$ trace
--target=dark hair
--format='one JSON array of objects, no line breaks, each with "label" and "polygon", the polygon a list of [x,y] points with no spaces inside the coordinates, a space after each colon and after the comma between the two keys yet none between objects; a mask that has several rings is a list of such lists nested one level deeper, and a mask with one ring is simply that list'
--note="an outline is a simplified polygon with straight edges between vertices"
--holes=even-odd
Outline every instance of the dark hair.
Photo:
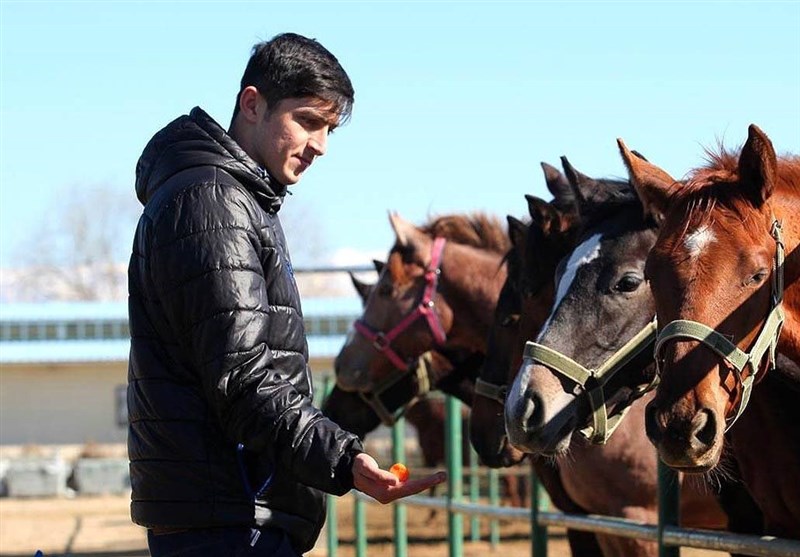
[{"label": "dark hair", "polygon": [[240,89],[233,114],[234,119],[239,112],[239,100],[242,90],[249,86],[255,86],[266,100],[268,107],[272,110],[282,99],[312,96],[333,103],[341,124],[349,119],[354,101],[354,91],[348,76],[336,58],[316,40],[292,33],[286,33],[275,36],[270,40],[255,45],[241,81]]}]

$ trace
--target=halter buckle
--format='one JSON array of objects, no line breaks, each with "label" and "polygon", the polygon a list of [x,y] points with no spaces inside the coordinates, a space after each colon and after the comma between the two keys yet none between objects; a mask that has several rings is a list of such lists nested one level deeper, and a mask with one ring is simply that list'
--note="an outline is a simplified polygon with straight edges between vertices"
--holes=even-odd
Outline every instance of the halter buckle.
[{"label": "halter buckle", "polygon": [[376,333],[372,343],[375,348],[380,352],[384,351],[390,346],[390,342],[386,336],[383,332]]}]

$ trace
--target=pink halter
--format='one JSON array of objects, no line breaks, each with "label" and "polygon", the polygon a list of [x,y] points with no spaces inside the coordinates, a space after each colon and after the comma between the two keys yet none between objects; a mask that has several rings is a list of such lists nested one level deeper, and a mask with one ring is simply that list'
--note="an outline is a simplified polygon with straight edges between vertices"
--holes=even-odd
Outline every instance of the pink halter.
[{"label": "pink halter", "polygon": [[403,360],[391,346],[392,341],[420,317],[425,318],[436,343],[441,346],[446,342],[446,334],[434,307],[434,297],[438,283],[438,279],[440,274],[441,258],[446,240],[438,236],[433,243],[430,264],[424,275],[426,283],[422,299],[418,305],[387,333],[376,331],[362,319],[355,320],[354,329],[371,342],[378,351],[385,354],[388,359],[399,369],[404,371],[408,368],[409,362]]}]

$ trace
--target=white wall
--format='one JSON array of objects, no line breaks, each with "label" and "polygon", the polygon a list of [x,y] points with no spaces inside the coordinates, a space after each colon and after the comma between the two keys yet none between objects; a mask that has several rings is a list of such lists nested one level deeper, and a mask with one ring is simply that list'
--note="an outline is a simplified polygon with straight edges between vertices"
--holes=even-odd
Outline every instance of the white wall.
[{"label": "white wall", "polygon": [[106,443],[125,443],[127,428],[117,424],[116,388],[127,384],[127,362],[113,362],[109,363],[42,365],[3,365],[0,369],[0,444],[82,444],[87,442]]}]

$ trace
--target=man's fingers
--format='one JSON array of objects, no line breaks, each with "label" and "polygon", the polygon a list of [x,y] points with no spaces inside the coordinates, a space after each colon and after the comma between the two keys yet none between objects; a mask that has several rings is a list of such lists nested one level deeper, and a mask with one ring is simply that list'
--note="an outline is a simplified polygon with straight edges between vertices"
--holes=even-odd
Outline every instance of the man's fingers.
[{"label": "man's fingers", "polygon": [[377,468],[373,469],[365,469],[358,472],[358,473],[365,481],[388,486],[393,486],[399,484],[399,481],[396,476],[387,471]]},{"label": "man's fingers", "polygon": [[389,489],[387,493],[389,501],[419,493],[446,481],[448,475],[444,472],[440,472],[421,478],[409,480]]}]

